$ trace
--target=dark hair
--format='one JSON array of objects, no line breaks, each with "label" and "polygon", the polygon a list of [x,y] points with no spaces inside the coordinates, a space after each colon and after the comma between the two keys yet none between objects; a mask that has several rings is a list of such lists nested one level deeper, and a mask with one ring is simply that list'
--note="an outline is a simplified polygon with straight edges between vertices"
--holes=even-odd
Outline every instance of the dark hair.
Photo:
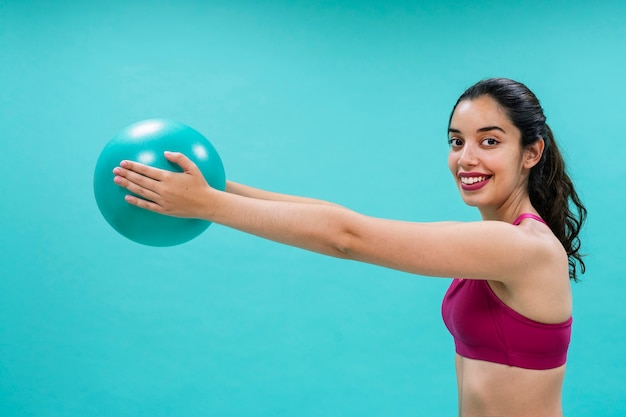
[{"label": "dark hair", "polygon": [[541,161],[531,169],[528,184],[528,192],[532,204],[565,248],[569,262],[569,275],[572,280],[577,281],[577,264],[579,264],[581,273],[585,273],[585,265],[579,252],[581,244],[579,234],[587,215],[587,211],[576,192],[572,181],[566,172],[563,158],[558,148],[551,129],[546,122],[546,117],[538,99],[530,89],[523,84],[506,78],[491,78],[479,82],[466,90],[457,101],[452,111],[450,118],[461,101],[474,99],[486,95],[494,99],[501,107],[515,126],[520,130],[522,147],[528,147],[540,139],[544,139],[545,145]]}]

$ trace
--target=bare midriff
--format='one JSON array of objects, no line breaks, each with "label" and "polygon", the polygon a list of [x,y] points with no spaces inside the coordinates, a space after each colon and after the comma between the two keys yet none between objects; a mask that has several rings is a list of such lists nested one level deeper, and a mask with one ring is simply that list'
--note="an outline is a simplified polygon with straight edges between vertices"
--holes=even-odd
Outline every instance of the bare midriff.
[{"label": "bare midriff", "polygon": [[565,365],[550,370],[533,370],[466,358],[456,354],[456,365],[459,396],[459,417],[466,417],[563,417],[561,397],[562,387],[565,371]]}]

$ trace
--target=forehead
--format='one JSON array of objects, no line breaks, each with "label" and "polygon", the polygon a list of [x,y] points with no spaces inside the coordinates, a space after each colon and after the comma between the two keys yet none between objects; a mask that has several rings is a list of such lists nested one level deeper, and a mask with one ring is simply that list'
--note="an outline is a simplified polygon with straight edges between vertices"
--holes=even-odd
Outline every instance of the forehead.
[{"label": "forehead", "polygon": [[473,131],[485,126],[498,126],[507,131],[513,130],[514,127],[509,118],[502,108],[494,99],[487,95],[483,95],[475,99],[469,100],[464,100],[458,103],[451,118],[450,127],[460,130],[469,130]]}]

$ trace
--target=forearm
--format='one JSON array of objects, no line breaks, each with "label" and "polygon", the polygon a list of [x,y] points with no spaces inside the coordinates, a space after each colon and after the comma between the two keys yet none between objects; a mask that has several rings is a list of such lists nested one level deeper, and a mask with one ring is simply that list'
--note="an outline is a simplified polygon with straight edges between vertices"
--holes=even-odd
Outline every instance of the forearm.
[{"label": "forearm", "polygon": [[345,257],[345,244],[349,241],[351,225],[359,214],[342,207],[331,204],[310,204],[312,200],[261,191],[230,182],[225,193],[210,188],[205,198],[210,201],[202,217],[213,222],[264,238],[289,245],[336,257]]},{"label": "forearm", "polygon": [[227,181],[226,188],[226,192],[237,195],[261,200],[276,201],[312,204],[322,204],[324,205],[339,206],[335,204],[327,201],[311,198],[278,193],[264,190],[252,187],[231,181]]}]

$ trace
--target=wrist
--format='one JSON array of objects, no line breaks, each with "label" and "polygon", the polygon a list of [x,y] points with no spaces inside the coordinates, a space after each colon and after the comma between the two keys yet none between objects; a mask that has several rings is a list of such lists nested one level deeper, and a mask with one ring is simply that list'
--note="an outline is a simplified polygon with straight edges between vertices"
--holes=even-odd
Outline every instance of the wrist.
[{"label": "wrist", "polygon": [[202,191],[201,195],[198,196],[198,217],[211,222],[218,222],[220,210],[220,207],[224,206],[223,200],[227,193],[211,187],[207,186]]}]

